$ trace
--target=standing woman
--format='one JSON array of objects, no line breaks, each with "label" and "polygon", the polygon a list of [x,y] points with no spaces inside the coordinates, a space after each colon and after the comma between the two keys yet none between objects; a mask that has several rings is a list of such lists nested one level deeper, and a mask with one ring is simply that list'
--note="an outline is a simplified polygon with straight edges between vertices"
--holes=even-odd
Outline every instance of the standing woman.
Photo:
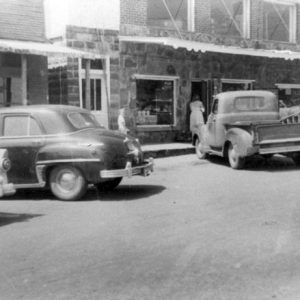
[{"label": "standing woman", "polygon": [[193,98],[192,102],[190,104],[191,113],[190,118],[190,129],[192,133],[196,131],[199,131],[204,123],[204,119],[203,114],[205,111],[204,105],[200,99],[199,95],[195,95]]},{"label": "standing woman", "polygon": [[203,152],[202,147],[202,138],[205,138],[205,134],[203,132],[205,128],[204,126],[203,128],[204,122],[203,112],[205,111],[204,104],[200,101],[200,97],[196,94],[193,98],[193,100],[190,104],[191,113],[190,116],[190,130],[192,133],[192,137],[193,143],[195,147],[196,154],[199,159],[201,159],[205,158],[205,152]]}]

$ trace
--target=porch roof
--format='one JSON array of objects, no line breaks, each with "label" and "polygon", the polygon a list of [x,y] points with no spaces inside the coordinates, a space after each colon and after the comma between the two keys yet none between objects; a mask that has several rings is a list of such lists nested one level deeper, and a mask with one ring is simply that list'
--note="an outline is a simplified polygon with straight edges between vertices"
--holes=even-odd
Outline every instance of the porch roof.
[{"label": "porch roof", "polygon": [[168,37],[156,37],[134,36],[120,36],[120,41],[128,42],[145,43],[150,43],[159,44],[172,47],[176,49],[179,48],[184,48],[190,51],[194,50],[196,52],[200,51],[205,53],[206,52],[212,52],[228,54],[245,55],[261,57],[276,58],[282,58],[288,60],[300,59],[300,52],[293,51],[287,50],[269,50],[263,49],[245,48],[229,46],[218,45],[214,44],[180,39]]},{"label": "porch roof", "polygon": [[77,50],[72,48],[54,44],[25,41],[14,40],[0,39],[0,52],[9,52],[19,54],[26,54],[46,56],[61,56],[75,58],[79,58],[94,59],[100,57],[100,55],[94,53]]}]

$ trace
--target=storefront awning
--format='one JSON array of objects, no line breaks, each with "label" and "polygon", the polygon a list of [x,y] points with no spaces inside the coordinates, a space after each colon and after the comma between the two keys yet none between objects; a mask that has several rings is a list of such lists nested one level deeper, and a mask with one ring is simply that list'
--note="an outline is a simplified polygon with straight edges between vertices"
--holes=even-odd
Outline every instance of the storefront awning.
[{"label": "storefront awning", "polygon": [[228,54],[243,55],[255,56],[259,57],[278,58],[282,58],[288,60],[300,59],[300,52],[291,51],[287,50],[270,50],[249,48],[245,48],[219,45],[208,43],[199,42],[179,39],[168,37],[153,37],[131,36],[120,36],[120,41],[128,42],[145,43],[162,44],[160,45],[170,46],[176,49],[179,48],[184,48],[190,51],[201,52],[212,52]]},{"label": "storefront awning", "polygon": [[23,41],[11,40],[0,39],[0,52],[9,52],[19,54],[50,56],[61,56],[75,58],[79,58],[94,59],[100,57],[100,55],[93,53],[81,51],[75,49],[54,44]]}]

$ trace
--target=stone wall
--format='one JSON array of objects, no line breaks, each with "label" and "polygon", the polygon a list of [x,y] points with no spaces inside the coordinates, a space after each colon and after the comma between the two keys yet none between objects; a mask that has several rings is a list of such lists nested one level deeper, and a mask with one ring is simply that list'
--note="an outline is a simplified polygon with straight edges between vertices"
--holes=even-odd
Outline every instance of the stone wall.
[{"label": "stone wall", "polygon": [[[137,129],[137,133],[142,142],[162,142],[173,141],[184,132],[189,132],[187,127],[189,115],[188,106],[191,96],[191,81],[195,79],[201,79],[205,80],[210,78],[217,79],[244,79],[255,80],[254,88],[275,91],[275,83],[295,83],[300,82],[300,61],[287,61],[283,59],[276,59],[248,56],[238,56],[229,54],[190,52],[184,49],[177,49],[154,44],[138,44],[122,42],[121,49],[120,63],[121,67],[120,83],[123,93],[130,91],[133,100],[136,94],[136,84],[134,78],[134,74],[174,76],[179,76],[176,104],[177,107],[176,114],[177,123],[173,126],[166,128],[162,127],[153,129],[149,128]],[[131,108],[134,116],[135,105],[134,101]]]},{"label": "stone wall", "polygon": [[[146,27],[147,10],[145,8],[147,0],[139,0],[138,3],[143,6],[139,14],[135,14],[135,5],[136,1],[132,0],[125,0],[120,3],[122,3],[120,33],[123,35],[158,36],[181,38],[182,37],[187,40],[191,40],[229,46],[236,46],[246,48],[274,49],[281,50],[287,50],[300,51],[300,45],[291,43],[274,41],[269,41],[263,40],[263,20],[262,9],[263,1],[259,0],[250,0],[250,39],[245,39],[242,37],[230,37],[226,35],[216,35],[212,34],[210,11],[211,0],[195,0],[195,32],[181,31],[181,37],[175,29]],[[298,23],[297,21],[297,42],[300,42],[300,6],[298,3],[297,8]],[[126,12],[131,11],[131,13]]]},{"label": "stone wall", "polygon": [[[89,28],[73,26],[68,26],[66,32],[66,42],[67,46],[80,50],[101,55],[109,55],[110,59],[110,96],[109,119],[110,122],[109,127],[115,129],[116,127],[116,122],[120,105],[120,83],[119,76],[120,72],[119,63],[119,44],[118,31],[110,30],[104,30],[93,28]],[[50,103],[61,103],[71,105],[80,106],[79,73],[78,59],[69,58],[64,66],[58,66],[49,70],[49,97]]]}]

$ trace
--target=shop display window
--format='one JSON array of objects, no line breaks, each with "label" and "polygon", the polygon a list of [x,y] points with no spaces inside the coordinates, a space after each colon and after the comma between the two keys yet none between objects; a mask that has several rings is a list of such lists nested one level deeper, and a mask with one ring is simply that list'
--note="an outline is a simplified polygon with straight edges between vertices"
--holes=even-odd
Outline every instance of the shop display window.
[{"label": "shop display window", "polygon": [[136,83],[137,85],[137,125],[174,125],[174,80],[160,80],[138,79]]}]

